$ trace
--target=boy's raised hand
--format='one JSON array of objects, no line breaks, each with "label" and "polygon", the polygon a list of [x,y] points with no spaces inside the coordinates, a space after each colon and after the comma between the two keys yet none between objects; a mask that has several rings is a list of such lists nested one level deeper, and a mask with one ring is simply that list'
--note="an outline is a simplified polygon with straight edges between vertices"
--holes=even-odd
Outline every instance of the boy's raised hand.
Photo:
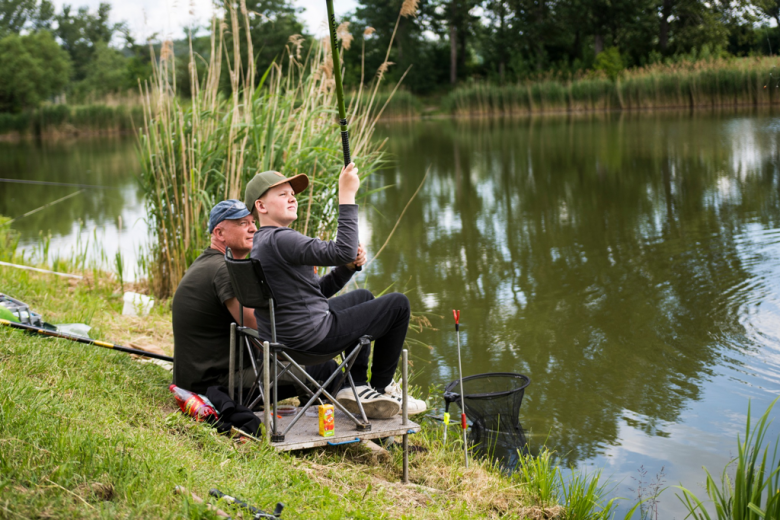
[{"label": "boy's raised hand", "polygon": [[357,174],[358,170],[354,163],[350,163],[349,165],[343,168],[339,178],[339,204],[355,204],[355,196],[360,186],[360,180]]}]

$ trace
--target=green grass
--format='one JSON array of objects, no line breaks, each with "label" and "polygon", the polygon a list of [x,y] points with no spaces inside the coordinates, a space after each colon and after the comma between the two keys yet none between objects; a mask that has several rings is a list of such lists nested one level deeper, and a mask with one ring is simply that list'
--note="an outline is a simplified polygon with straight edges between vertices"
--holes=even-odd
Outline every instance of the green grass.
[{"label": "green grass", "polygon": [[[723,469],[719,485],[706,468],[706,492],[714,506],[715,515],[711,516],[705,508],[704,504],[691,490],[679,486],[684,495],[678,497],[689,512],[689,516],[697,520],[716,518],[720,520],[743,520],[780,519],[780,461],[778,449],[780,445],[780,437],[772,444],[766,437],[772,409],[780,398],[776,398],[771,404],[751,430],[751,414],[749,406],[744,439],[737,438],[738,456]],[[733,478],[728,475],[731,466],[733,466]],[[770,446],[773,452],[769,458]]]},{"label": "green grass", "polygon": [[[283,518],[521,518],[527,507],[544,511],[519,483],[485,461],[474,460],[468,470],[463,468],[460,440],[451,438],[448,446],[442,446],[440,425],[423,418],[423,432],[411,437],[411,443],[428,451],[410,455],[410,486],[401,485],[401,452],[394,449],[390,462],[374,463],[361,449],[323,449],[280,455],[257,443],[237,444],[205,425],[194,423],[177,411],[167,388],[171,374],[156,365],[141,363],[122,353],[51,338],[43,338],[0,327],[0,518],[54,517],[59,518],[216,518],[204,508],[173,494],[174,485],[182,485],[204,498],[212,486],[239,496],[260,507],[271,509],[278,500],[288,505]],[[164,305],[155,308],[151,317],[122,320],[119,282],[109,276],[77,282],[0,266],[1,290],[27,302],[50,322],[86,322],[97,339],[116,340],[120,329],[140,324],[140,328],[170,327],[170,310]]]}]

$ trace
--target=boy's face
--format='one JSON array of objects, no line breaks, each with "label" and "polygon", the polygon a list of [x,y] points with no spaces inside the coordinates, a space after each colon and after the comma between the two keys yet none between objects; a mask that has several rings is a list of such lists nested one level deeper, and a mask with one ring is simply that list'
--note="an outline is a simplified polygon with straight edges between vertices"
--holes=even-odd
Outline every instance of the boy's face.
[{"label": "boy's face", "polygon": [[275,225],[284,227],[288,226],[297,219],[297,215],[298,203],[290,183],[286,183],[270,188],[262,197],[254,203],[260,218],[261,225]]}]

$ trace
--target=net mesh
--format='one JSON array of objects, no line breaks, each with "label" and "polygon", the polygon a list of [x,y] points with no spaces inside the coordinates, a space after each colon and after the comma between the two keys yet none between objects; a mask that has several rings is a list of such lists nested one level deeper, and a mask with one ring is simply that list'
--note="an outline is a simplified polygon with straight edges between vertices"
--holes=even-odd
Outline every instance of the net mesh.
[{"label": "net mesh", "polygon": [[[470,440],[475,446],[475,450],[496,458],[504,465],[513,466],[518,458],[517,450],[525,447],[527,443],[520,420],[520,411],[525,389],[530,383],[530,379],[526,376],[514,373],[486,373],[463,378],[463,388],[465,411],[467,417],[472,423],[469,429]],[[456,380],[446,386],[444,395],[446,412],[454,402],[460,409],[461,404],[460,389],[460,381]]]}]

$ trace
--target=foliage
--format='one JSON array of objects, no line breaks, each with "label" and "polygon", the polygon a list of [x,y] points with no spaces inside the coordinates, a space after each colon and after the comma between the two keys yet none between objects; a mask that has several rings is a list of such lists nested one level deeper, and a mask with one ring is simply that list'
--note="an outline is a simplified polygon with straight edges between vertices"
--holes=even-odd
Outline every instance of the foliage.
[{"label": "foliage", "polygon": [[711,59],[705,61],[681,61],[677,63],[661,63],[643,68],[625,71],[620,81],[610,81],[606,75],[593,74],[570,81],[563,80],[553,77],[504,86],[476,82],[456,89],[446,96],[442,103],[444,111],[459,114],[489,113],[524,114],[547,111],[566,111],[655,108],[670,107],[717,107],[741,105],[777,104],[780,100],[776,80],[771,79],[778,60],[769,58],[747,59],[739,60]]},{"label": "foliage", "polygon": [[74,81],[80,81],[86,78],[99,42],[106,44],[110,42],[115,32],[123,28],[123,24],[109,24],[109,18],[111,9],[110,4],[100,3],[96,13],[92,14],[86,6],[80,8],[74,13],[70,5],[64,5],[61,13],[56,14],[54,18],[57,26],[55,35],[62,41],[62,48],[68,52],[74,65]]},{"label": "foliage", "polygon": [[48,0],[41,0],[39,4],[37,0],[4,0],[0,5],[0,39],[10,34],[20,34],[23,29],[30,29],[37,30],[50,28],[50,22],[53,15],[53,4]]},{"label": "foliage", "polygon": [[608,77],[614,81],[618,78],[624,68],[623,60],[617,47],[610,47],[597,55],[594,64],[594,70],[603,72]]},{"label": "foliage", "polygon": [[143,118],[143,112],[140,106],[122,105],[111,106],[102,104],[86,105],[60,105],[43,105],[34,110],[17,113],[0,113],[0,134],[15,132],[23,136],[44,136],[56,134],[85,132],[100,133],[133,131]]},{"label": "foliage", "polygon": [[[706,491],[715,508],[716,518],[720,520],[752,520],[780,518],[780,461],[778,449],[780,445],[780,437],[775,441],[771,457],[768,458],[771,441],[765,446],[767,432],[773,407],[780,398],[775,398],[751,431],[751,420],[750,405],[748,410],[744,441],[737,437],[738,455],[721,473],[720,487],[708,470],[704,468],[706,475]],[[684,495],[678,497],[695,520],[708,520],[712,518],[699,498],[689,489],[678,486]],[[728,468],[736,462],[733,480],[727,473]]]},{"label": "foliage", "polygon": [[101,99],[107,95],[119,93],[127,89],[127,79],[128,73],[126,59],[119,51],[110,47],[103,41],[95,42],[92,58],[84,79],[76,83],[73,87],[72,95],[81,100],[88,98]]},{"label": "foliage", "polygon": [[[601,470],[589,475],[574,469],[566,480],[555,460],[555,454],[544,446],[537,456],[527,453],[520,453],[519,463],[515,476],[524,486],[535,502],[544,508],[559,504],[564,507],[563,519],[572,520],[610,520],[614,518],[614,514],[619,499],[615,497],[605,502],[605,496],[612,491],[606,482],[601,482]],[[641,499],[628,511],[624,518],[629,520],[642,503]]]},{"label": "foliage", "polygon": [[16,112],[37,106],[42,100],[60,92],[67,82],[70,74],[71,66],[67,54],[60,49],[50,33],[45,30],[23,36],[11,34],[0,40],[0,55],[4,56],[0,63],[0,111]]}]

